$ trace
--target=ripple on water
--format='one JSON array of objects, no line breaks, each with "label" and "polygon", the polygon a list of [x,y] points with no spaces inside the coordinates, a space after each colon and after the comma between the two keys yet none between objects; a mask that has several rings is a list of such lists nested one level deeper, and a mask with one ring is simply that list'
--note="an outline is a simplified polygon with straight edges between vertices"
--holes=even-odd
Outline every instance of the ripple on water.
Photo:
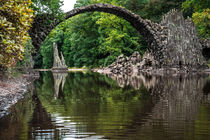
[{"label": "ripple on water", "polygon": [[[134,89],[130,86],[119,86],[117,82],[105,76],[94,74],[69,73],[66,79],[63,89],[57,89],[58,93],[54,94],[54,81],[52,75],[48,73],[44,73],[42,78],[35,85],[35,89],[31,94],[31,98],[26,98],[15,106],[11,114],[7,117],[0,119],[0,139],[34,139],[38,140],[51,139],[73,140],[78,139],[87,139],[91,140],[100,139],[139,140],[205,140],[210,139],[210,102],[208,93],[210,93],[209,89],[210,83],[206,85],[206,79],[201,77],[193,78],[195,77],[181,78],[164,78],[162,77],[152,78],[152,86],[139,87]],[[134,81],[142,83],[140,84],[132,82],[135,85],[143,85],[141,79]],[[60,88],[63,86],[55,86]],[[144,82],[149,80],[144,79]]]}]

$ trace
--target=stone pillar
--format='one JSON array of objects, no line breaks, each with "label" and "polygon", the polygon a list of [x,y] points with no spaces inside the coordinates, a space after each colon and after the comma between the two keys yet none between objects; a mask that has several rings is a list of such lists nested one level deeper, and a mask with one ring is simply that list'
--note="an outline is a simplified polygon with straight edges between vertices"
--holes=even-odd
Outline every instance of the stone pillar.
[{"label": "stone pillar", "polygon": [[54,58],[54,61],[52,70],[55,71],[67,71],[68,69],[65,63],[64,57],[63,56],[61,52],[62,61],[60,58],[58,53],[57,44],[55,43],[53,43]]},{"label": "stone pillar", "polygon": [[67,68],[64,57],[62,51],[61,54],[61,60],[62,66],[63,68]]},{"label": "stone pillar", "polygon": [[170,67],[185,69],[190,70],[204,68],[206,67],[206,62],[202,54],[202,46],[198,37],[198,36],[195,25],[194,24],[189,18],[185,20],[181,12],[175,10],[171,10],[167,15],[165,15],[161,23],[161,25],[166,26],[168,31],[167,43],[162,50],[164,58],[164,62],[163,66]]}]

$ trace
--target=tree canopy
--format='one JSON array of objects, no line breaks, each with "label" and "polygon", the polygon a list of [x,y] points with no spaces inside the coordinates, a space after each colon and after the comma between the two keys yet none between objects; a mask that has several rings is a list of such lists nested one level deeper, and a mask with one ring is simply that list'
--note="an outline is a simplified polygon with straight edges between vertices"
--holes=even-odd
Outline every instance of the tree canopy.
[{"label": "tree canopy", "polygon": [[[46,40],[41,48],[41,53],[43,57],[43,68],[50,68],[52,65],[52,60],[47,58],[48,55],[52,59],[52,55],[49,55],[49,52],[52,51],[51,45],[53,41],[56,41],[60,49],[63,53],[67,64],[70,67],[80,67],[84,66],[91,67],[105,66],[113,62],[117,56],[119,56],[122,52],[126,55],[131,55],[135,50],[140,52],[145,49],[145,45],[138,39],[141,37],[133,27],[127,21],[116,16],[111,14],[96,12],[92,13],[85,13],[74,17],[64,22],[51,32],[49,36]],[[74,7],[79,7],[95,3],[109,3],[115,5],[119,5],[123,1],[109,0],[78,0]]]},{"label": "tree canopy", "polygon": [[[75,16],[65,21],[55,28],[49,35],[44,42],[36,58],[35,68],[50,68],[52,65],[53,57],[52,46],[53,42],[57,42],[59,51],[63,52],[66,62],[69,67],[83,67],[81,66],[94,67],[105,66],[111,63],[122,53],[127,56],[131,55],[134,51],[139,51],[142,55],[147,48],[143,37],[125,20],[114,15],[101,12],[91,12]],[[0,3],[0,66],[11,67],[15,65],[19,60],[23,59],[24,53],[25,52],[26,59],[30,58],[29,55],[32,47],[28,40],[29,38],[28,31],[35,16],[41,16],[47,13],[54,16],[58,20],[64,17],[63,11],[61,9],[63,2],[62,0],[2,0]],[[75,8],[97,3],[106,3],[118,6],[124,7],[140,15],[145,19],[149,19],[155,22],[160,22],[162,15],[174,8],[182,10],[185,16],[192,18],[197,28],[199,36],[202,38],[210,38],[210,25],[209,21],[210,15],[209,0],[76,0]]]},{"label": "tree canopy", "polygon": [[62,13],[61,6],[63,5],[63,1],[61,0],[32,0],[33,4],[32,3],[31,8],[35,11],[35,15],[40,15],[45,13],[52,14],[53,14],[55,18],[59,18],[59,17]]},{"label": "tree canopy", "polygon": [[[135,51],[139,51],[142,55],[146,49],[146,44],[143,37],[125,20],[114,15],[101,12],[94,12],[92,13],[85,13],[72,18],[64,22],[60,25],[54,30],[52,32],[46,40],[41,48],[41,55],[43,56],[42,67],[44,68],[48,68],[52,67],[53,62],[52,49],[52,43],[57,42],[59,50],[63,52],[66,62],[69,67],[83,67],[81,66],[94,67],[105,66],[111,63],[121,54],[127,55],[127,56],[131,55]],[[124,7],[140,15],[144,18],[150,19],[158,23],[161,19],[161,16],[167,12],[172,8],[176,8],[181,7],[181,5],[184,0],[176,0],[176,3],[172,0],[157,1],[141,0],[76,0],[75,8],[91,4],[100,3],[106,3],[118,6]],[[41,62],[37,60],[37,66],[40,66]]]},{"label": "tree canopy", "polygon": [[208,0],[186,0],[182,5],[182,10],[186,16],[192,17],[192,19],[194,22],[197,28],[198,33],[201,38],[210,38],[210,8],[209,10],[210,5],[210,1]]}]

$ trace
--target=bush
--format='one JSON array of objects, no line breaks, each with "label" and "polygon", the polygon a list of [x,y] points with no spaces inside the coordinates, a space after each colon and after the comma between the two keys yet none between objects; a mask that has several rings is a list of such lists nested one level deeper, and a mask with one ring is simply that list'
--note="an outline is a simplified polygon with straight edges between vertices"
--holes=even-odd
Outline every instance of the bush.
[{"label": "bush", "polygon": [[0,65],[2,65],[2,67],[6,67],[8,68],[14,66],[17,62],[19,60],[23,59],[24,51],[24,45],[29,38],[29,36],[27,32],[29,29],[32,22],[33,12],[29,7],[32,3],[31,0],[1,0],[0,5],[0,56]]}]

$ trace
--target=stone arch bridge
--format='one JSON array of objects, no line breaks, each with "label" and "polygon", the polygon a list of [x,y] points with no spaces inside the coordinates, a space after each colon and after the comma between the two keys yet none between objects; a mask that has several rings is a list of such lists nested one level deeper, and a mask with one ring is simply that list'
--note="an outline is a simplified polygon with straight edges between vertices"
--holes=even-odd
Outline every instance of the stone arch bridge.
[{"label": "stone arch bridge", "polygon": [[[74,9],[66,13],[65,20],[81,13],[99,11],[113,14],[126,20],[142,35],[143,35],[148,45],[148,49],[150,50],[156,61],[156,66],[159,67],[204,67],[205,65],[205,60],[202,54],[202,47],[198,37],[193,23],[189,20],[184,19],[181,12],[172,11],[165,15],[161,23],[161,24],[154,23],[146,19],[142,19],[140,15],[135,14],[128,10],[124,8],[107,4],[95,4],[91,5]],[[52,17],[52,23],[50,24],[46,21],[49,19],[49,15],[43,15],[35,18],[29,33],[32,39],[32,43],[38,51],[40,47],[45,39],[52,29],[56,27],[56,26],[63,21],[58,21]]]}]

